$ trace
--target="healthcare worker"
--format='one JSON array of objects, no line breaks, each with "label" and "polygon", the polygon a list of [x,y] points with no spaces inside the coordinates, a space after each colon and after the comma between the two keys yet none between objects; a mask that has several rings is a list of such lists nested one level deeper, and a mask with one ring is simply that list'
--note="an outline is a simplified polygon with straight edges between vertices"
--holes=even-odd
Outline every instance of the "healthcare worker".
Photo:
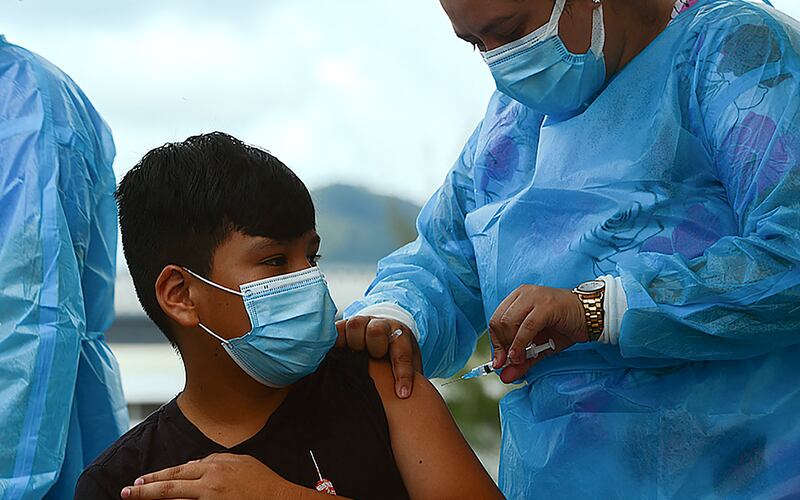
[{"label": "healthcare worker", "polygon": [[43,498],[71,499],[80,471],[128,428],[128,417],[115,359],[103,339],[103,332],[112,324],[116,250],[116,208],[113,196],[115,184],[112,163],[115,152],[110,130],[75,83],[48,61],[0,38],[0,498],[7,500]]},{"label": "healthcare worker", "polygon": [[[509,498],[785,497],[800,490],[800,108],[800,24],[763,3],[734,0],[441,0],[457,34],[479,48],[499,89],[446,180],[418,216],[419,239],[382,260],[366,297],[348,308],[339,329],[348,346],[393,360],[398,396],[408,396],[417,342],[427,377],[449,377],[466,364],[480,335],[489,327],[497,367],[512,359],[501,379],[527,382],[501,401],[502,440],[499,485]],[[554,339],[558,350],[525,362],[524,347]],[[409,333],[388,344],[388,334],[400,325]]]}]

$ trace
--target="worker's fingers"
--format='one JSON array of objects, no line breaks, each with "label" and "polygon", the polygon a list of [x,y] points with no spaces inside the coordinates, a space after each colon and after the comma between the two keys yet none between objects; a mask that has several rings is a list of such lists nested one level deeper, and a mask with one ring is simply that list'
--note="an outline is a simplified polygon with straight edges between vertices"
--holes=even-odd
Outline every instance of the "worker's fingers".
[{"label": "worker's fingers", "polygon": [[490,322],[490,326],[498,340],[507,352],[510,347],[517,329],[524,316],[514,321],[512,317],[512,312],[519,309],[518,303],[523,301],[522,296],[518,296],[515,301],[510,304],[502,312],[496,311],[493,317],[494,323]]},{"label": "worker's fingers", "polygon": [[522,292],[522,288],[520,287],[511,292],[496,308],[496,311],[505,311],[517,298]]},{"label": "worker's fingers", "polygon": [[364,316],[356,316],[347,320],[346,325],[346,331],[347,347],[354,351],[363,351],[366,346],[366,327],[371,318]]},{"label": "worker's fingers", "polygon": [[508,319],[505,313],[520,299],[521,293],[521,289],[519,288],[510,294],[499,304],[489,322],[489,329],[507,350],[511,342],[512,338],[506,338],[507,334],[506,330],[508,329],[506,323]]},{"label": "worker's fingers", "polygon": [[510,365],[502,369],[500,376],[501,381],[505,383],[512,383],[524,377],[525,375],[537,361],[535,358],[530,360],[527,360],[520,364]]},{"label": "worker's fingers", "polygon": [[539,309],[533,308],[524,318],[520,323],[518,329],[508,353],[512,363],[517,364],[523,363],[526,359],[526,348],[533,342],[535,337],[545,328],[549,325],[550,317],[551,316],[547,309],[543,308]]},{"label": "worker's fingers", "polygon": [[[511,350],[520,331],[520,327],[529,315],[535,306],[536,294],[526,288],[525,293],[520,293],[514,302],[509,305],[503,312],[497,311],[495,315],[495,333],[497,338],[496,343],[500,345],[505,351],[506,357],[506,362],[519,363],[520,361],[519,357],[511,356]],[[535,290],[535,286],[530,288]]]},{"label": "worker's fingers", "polygon": [[170,480],[168,481],[161,481],[135,486],[126,487],[122,490],[120,495],[122,499],[130,500],[195,499],[199,498],[200,494],[200,488],[197,480]]},{"label": "worker's fingers", "polygon": [[493,367],[498,368],[502,367],[506,363],[507,357],[507,353],[506,348],[490,328],[489,333],[490,341],[493,347]]},{"label": "worker's fingers", "polygon": [[411,394],[413,387],[413,379],[415,375],[415,341],[412,334],[404,330],[404,334],[396,338],[389,346],[389,354],[395,381],[395,390],[398,397],[402,399],[408,398]]},{"label": "worker's fingers", "polygon": [[[529,318],[531,313],[535,307],[534,297],[530,295],[521,294],[518,298],[505,312],[500,320],[504,337],[502,341],[511,357],[511,351],[520,333],[520,329],[524,322]],[[518,360],[512,356],[511,362],[517,362]]]},{"label": "worker's fingers", "polygon": [[389,342],[392,329],[390,322],[388,320],[379,318],[371,318],[366,327],[366,347],[371,357],[378,359],[385,357],[388,351]]},{"label": "worker's fingers", "polygon": [[340,320],[335,323],[337,334],[337,339],[335,345],[338,348],[342,348],[347,346],[346,332],[346,328],[347,320]]},{"label": "worker's fingers", "polygon": [[532,343],[538,346],[542,346],[549,345],[550,340],[556,348],[552,349],[541,350],[535,358],[525,360],[519,364],[510,365],[504,368],[500,374],[501,380],[505,383],[511,383],[520,379],[534,366],[546,358],[555,354],[571,346],[575,343],[567,336],[558,332],[551,328],[545,328],[533,339]]},{"label": "worker's fingers", "polygon": [[520,289],[517,289],[504,299],[496,309],[492,317],[489,322],[489,334],[492,342],[494,353],[494,367],[502,366],[506,361],[507,352],[513,339],[512,332],[515,332],[516,328],[512,328],[508,323],[509,318],[506,313],[520,298]]}]

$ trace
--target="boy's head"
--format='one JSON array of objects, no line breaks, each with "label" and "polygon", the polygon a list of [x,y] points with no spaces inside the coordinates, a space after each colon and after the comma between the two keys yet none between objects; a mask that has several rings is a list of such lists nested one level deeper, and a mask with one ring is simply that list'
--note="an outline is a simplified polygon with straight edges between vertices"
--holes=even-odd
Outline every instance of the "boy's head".
[{"label": "boy's head", "polygon": [[309,192],[297,176],[273,155],[219,132],[190,137],[183,142],[167,144],[151,151],[122,179],[117,192],[123,248],[137,294],[145,311],[174,345],[181,349],[181,332],[202,322],[225,338],[241,336],[251,328],[241,298],[206,285],[190,276],[183,267],[235,291],[240,284],[300,270],[315,264],[319,247],[319,238],[316,233],[314,208]]}]

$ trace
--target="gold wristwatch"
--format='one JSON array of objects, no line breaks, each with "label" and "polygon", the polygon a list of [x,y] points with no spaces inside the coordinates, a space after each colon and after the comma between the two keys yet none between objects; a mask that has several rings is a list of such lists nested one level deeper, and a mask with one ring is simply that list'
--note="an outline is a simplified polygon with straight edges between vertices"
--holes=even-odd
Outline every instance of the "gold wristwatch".
[{"label": "gold wristwatch", "polygon": [[583,305],[585,317],[588,329],[588,336],[590,341],[597,341],[600,337],[604,329],[604,306],[605,282],[601,280],[592,280],[583,283],[574,288],[572,292],[576,294]]}]

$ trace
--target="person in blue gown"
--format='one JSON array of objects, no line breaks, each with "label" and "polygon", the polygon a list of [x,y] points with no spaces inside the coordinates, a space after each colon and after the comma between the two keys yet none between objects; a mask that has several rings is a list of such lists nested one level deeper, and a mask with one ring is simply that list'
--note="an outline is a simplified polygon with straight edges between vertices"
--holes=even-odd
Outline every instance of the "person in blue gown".
[{"label": "person in blue gown", "polygon": [[113,196],[116,180],[111,166],[115,153],[111,132],[76,83],[46,60],[0,37],[0,498],[7,500],[48,498],[71,499],[80,471],[128,428],[128,416],[116,362],[103,338],[112,321],[116,254],[116,207]]},{"label": "person in blue gown", "polygon": [[[507,0],[441,0],[458,35],[480,48],[499,89],[444,183],[418,215],[418,239],[382,260],[366,296],[349,307],[339,327],[343,343],[393,360],[398,397],[408,397],[417,347],[426,377],[450,377],[465,365],[479,337],[489,328],[495,360],[505,382],[525,382],[501,401],[502,444],[499,483],[508,498],[700,498],[705,497],[782,498],[800,491],[800,223],[800,24],[764,3],[739,0],[566,0],[527,2]],[[554,339],[557,351],[526,361],[524,347]],[[599,330],[589,316],[590,300],[599,301],[602,313]],[[398,327],[407,333],[389,344],[389,335]],[[588,284],[594,299],[574,288]]]}]

